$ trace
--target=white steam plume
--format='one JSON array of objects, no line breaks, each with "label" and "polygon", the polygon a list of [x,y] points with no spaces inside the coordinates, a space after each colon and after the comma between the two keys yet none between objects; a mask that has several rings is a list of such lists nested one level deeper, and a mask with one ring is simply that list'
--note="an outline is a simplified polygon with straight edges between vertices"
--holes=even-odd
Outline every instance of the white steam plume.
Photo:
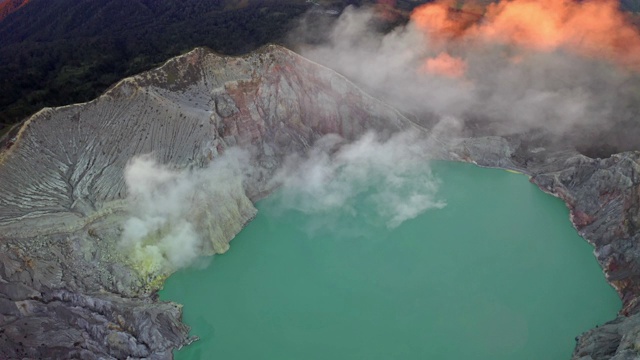
[{"label": "white steam plume", "polygon": [[329,135],[319,140],[305,157],[293,156],[288,158],[283,168],[275,176],[272,182],[282,186],[283,206],[293,208],[308,213],[328,212],[338,209],[346,209],[357,215],[352,205],[356,197],[366,194],[376,213],[383,218],[388,227],[393,228],[429,209],[445,207],[445,202],[437,199],[438,181],[431,174],[428,164],[427,150],[430,145],[415,132],[403,132],[394,135],[388,139],[382,140],[374,133],[368,133],[353,143],[342,145],[342,139],[335,135]]},{"label": "white steam plume", "polygon": [[[299,45],[299,51],[305,56],[343,74],[402,109],[421,115],[452,116],[469,120],[491,120],[491,127],[482,130],[499,136],[534,129],[543,129],[555,134],[570,134],[578,127],[591,129],[593,133],[610,128],[613,123],[626,123],[634,120],[640,92],[638,77],[633,71],[604,60],[580,56],[560,48],[550,51],[527,50],[504,44],[456,41],[436,43],[425,30],[412,21],[385,34],[378,33],[373,26],[375,15],[373,9],[348,7],[332,27],[327,44],[316,46]],[[437,58],[443,51],[464,62],[464,76],[454,77],[422,71],[426,59]],[[303,31],[314,31],[306,23]]]},{"label": "white steam plume", "polygon": [[245,194],[242,182],[250,171],[248,153],[237,149],[230,149],[222,156],[216,159],[208,168],[178,171],[157,163],[150,155],[135,158],[130,161],[125,170],[125,179],[127,187],[130,215],[124,223],[120,245],[130,255],[136,266],[142,273],[149,274],[167,273],[189,265],[200,256],[223,251],[228,247],[227,243],[255,213],[255,208]]}]

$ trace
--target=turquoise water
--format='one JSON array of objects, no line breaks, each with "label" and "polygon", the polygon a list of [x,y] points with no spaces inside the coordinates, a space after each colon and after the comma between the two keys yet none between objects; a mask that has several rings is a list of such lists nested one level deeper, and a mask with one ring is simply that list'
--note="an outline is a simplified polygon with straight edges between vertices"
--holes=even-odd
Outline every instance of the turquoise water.
[{"label": "turquoise water", "polygon": [[621,305],[614,291],[606,282],[588,244],[578,236],[568,221],[568,211],[562,201],[541,192],[522,175],[459,163],[434,163],[431,169],[440,182],[437,198],[448,203],[443,209],[431,209],[391,230],[373,215],[365,192],[350,206],[311,215],[283,207],[283,195],[279,192],[257,204],[260,213],[234,240],[228,253],[215,257],[207,268],[183,270],[169,277],[160,298],[184,304],[184,319],[202,339],[176,353],[176,359],[477,359],[569,359],[575,343],[575,335],[613,318]]}]

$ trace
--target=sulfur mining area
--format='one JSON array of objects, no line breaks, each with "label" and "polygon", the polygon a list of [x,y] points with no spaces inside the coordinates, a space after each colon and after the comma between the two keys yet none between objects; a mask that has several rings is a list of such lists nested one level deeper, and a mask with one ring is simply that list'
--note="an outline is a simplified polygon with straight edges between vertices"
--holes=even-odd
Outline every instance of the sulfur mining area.
[{"label": "sulfur mining area", "polygon": [[[640,176],[640,152],[632,150],[591,157],[582,154],[572,141],[548,141],[545,131],[527,129],[505,133],[477,130],[474,120],[463,124],[431,121],[429,116],[413,113],[410,107],[400,110],[401,100],[366,93],[374,86],[361,80],[357,85],[339,73],[278,45],[269,45],[243,56],[223,56],[201,47],[170,60],[158,68],[122,80],[93,101],[55,108],[45,108],[27,119],[3,140],[0,156],[0,347],[3,359],[173,359],[172,351],[196,341],[181,319],[182,305],[158,300],[158,293],[167,277],[200,256],[225,253],[231,241],[256,214],[255,202],[276,190],[275,174],[292,155],[303,156],[322,139],[333,138],[328,147],[337,148],[374,131],[382,137],[405,131],[422,140],[430,159],[465,162],[523,173],[543,191],[562,199],[570,210],[572,224],[591,245],[607,279],[623,301],[617,318],[577,336],[573,360],[627,360],[640,358]],[[164,204],[153,201],[159,193],[169,194]],[[190,246],[176,245],[175,239],[188,239]]]}]

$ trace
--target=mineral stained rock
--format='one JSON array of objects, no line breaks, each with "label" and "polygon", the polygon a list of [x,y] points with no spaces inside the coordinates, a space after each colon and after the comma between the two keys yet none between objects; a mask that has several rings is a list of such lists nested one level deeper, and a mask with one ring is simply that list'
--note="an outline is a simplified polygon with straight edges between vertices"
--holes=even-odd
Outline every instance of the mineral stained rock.
[{"label": "mineral stained rock", "polygon": [[[335,133],[352,140],[368,129],[395,131],[412,125],[398,111],[367,95],[341,76],[280,47],[271,46],[243,57],[221,57],[201,48],[169,61],[158,69],[121,81],[96,100],[87,103],[43,110],[28,119],[0,156],[0,351],[3,359],[114,358],[171,358],[171,349],[190,343],[188,329],[180,320],[180,305],[159,302],[155,296],[165,274],[150,274],[117,249],[123,223],[130,207],[126,200],[127,190],[123,174],[127,162],[135,156],[149,154],[161,163],[177,169],[205,167],[233,145],[250,149],[253,162],[268,173],[275,170],[285,155],[303,151],[324,134]],[[200,219],[212,246],[203,249],[204,253],[225,252],[228,243],[256,213],[251,201],[269,190],[263,177],[229,191],[215,192],[193,217]]]},{"label": "mineral stained rock", "polygon": [[[204,255],[227,250],[229,242],[256,213],[251,203],[271,190],[268,179],[288,154],[305,152],[322,136],[335,133],[350,141],[371,129],[383,134],[411,128],[425,132],[392,107],[368,95],[340,75],[278,46],[269,46],[243,57],[223,57],[201,48],[171,60],[159,68],[121,81],[100,97],[88,103],[43,110],[28,119],[0,155],[0,354],[7,359],[38,358],[116,359],[129,358],[171,359],[171,350],[189,343],[188,327],[181,323],[181,306],[158,301],[156,294],[166,274],[149,274],[117,247],[130,207],[123,175],[126,164],[137,155],[149,154],[162,164],[185,171],[209,166],[231,147],[238,146],[249,150],[251,165],[263,171],[224,195],[214,192],[192,212],[211,243],[202,249]],[[587,158],[570,149],[534,147],[522,136],[455,139],[437,144],[436,156],[445,159],[474,162],[480,165],[515,169],[527,174],[541,189],[562,198],[571,210],[571,220],[584,238],[595,246],[595,253],[609,281],[619,292],[625,305],[617,319],[579,336],[574,359],[630,359],[638,357],[640,326],[638,298],[640,287],[638,236],[640,201],[640,153],[621,153],[604,160]]]}]

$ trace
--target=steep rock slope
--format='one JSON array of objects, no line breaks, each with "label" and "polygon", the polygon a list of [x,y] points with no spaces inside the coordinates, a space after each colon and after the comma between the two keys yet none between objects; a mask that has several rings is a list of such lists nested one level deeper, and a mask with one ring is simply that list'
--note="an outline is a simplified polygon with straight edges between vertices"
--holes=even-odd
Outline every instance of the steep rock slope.
[{"label": "steep rock slope", "polygon": [[[251,163],[264,171],[224,197],[211,196],[204,208],[223,208],[228,219],[206,218],[211,246],[204,250],[209,253],[226,251],[228,242],[256,212],[250,201],[270,191],[267,180],[286,154],[306,151],[322,134],[335,133],[352,140],[368,129],[389,132],[416,126],[394,109],[367,95],[344,78],[285,49],[273,45],[242,57],[221,57],[201,48],[172,60],[160,68],[119,82],[101,97],[89,103],[44,110],[30,118],[0,156],[0,347],[7,358],[171,358],[170,349],[189,343],[187,329],[180,321],[179,305],[158,302],[154,295],[163,278],[150,276],[116,249],[129,208],[123,171],[130,158],[149,152],[162,163],[177,169],[205,167],[232,146],[238,145],[251,151]],[[623,297],[624,307],[618,318],[579,337],[574,359],[630,359],[638,357],[640,318],[638,314],[639,274],[638,228],[640,203],[640,153],[634,152],[619,154],[603,160],[587,158],[570,149],[562,150],[533,146],[526,136],[505,138],[495,137],[441,140],[434,151],[440,158],[474,162],[480,165],[516,169],[526,173],[541,189],[564,199],[571,210],[573,224],[593,246],[608,278]]]},{"label": "steep rock slope", "polygon": [[[180,169],[206,166],[229,146],[238,145],[252,149],[254,162],[268,174],[286,154],[304,150],[325,133],[339,133],[348,139],[356,137],[366,129],[395,130],[411,125],[397,111],[363,93],[340,75],[310,62],[283,48],[271,46],[243,57],[222,57],[203,49],[198,49],[168,62],[160,68],[122,81],[93,102],[40,111],[28,119],[0,157],[0,335],[0,349],[7,358],[169,358],[171,348],[188,343],[187,328],[180,323],[180,309],[174,304],[158,303],[153,295],[163,279],[142,272],[116,249],[128,208],[123,171],[128,161],[138,155],[150,153],[161,163]],[[255,180],[244,190],[209,200],[208,208],[225,208],[231,219],[210,218],[206,228],[211,229],[211,252],[226,250],[228,242],[256,212],[248,198],[256,198],[266,190],[261,178]]]}]

